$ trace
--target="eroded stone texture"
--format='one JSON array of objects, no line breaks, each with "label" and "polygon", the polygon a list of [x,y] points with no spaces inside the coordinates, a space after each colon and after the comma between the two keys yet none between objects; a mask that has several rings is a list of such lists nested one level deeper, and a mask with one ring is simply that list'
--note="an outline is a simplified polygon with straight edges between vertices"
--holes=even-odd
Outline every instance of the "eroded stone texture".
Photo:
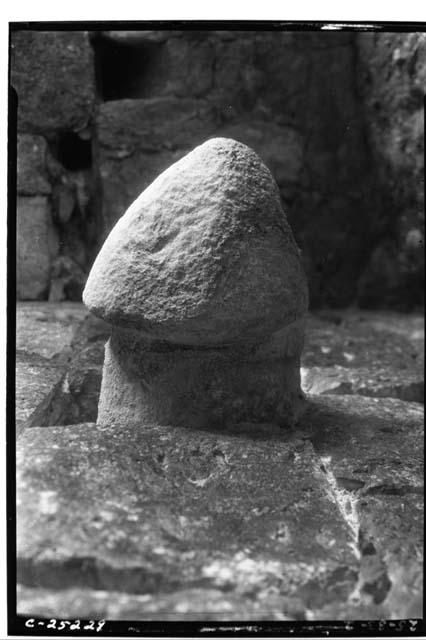
[{"label": "eroded stone texture", "polygon": [[102,424],[118,424],[122,422],[137,424],[154,422],[195,427],[213,426],[230,428],[240,422],[255,423],[273,423],[285,426],[294,425],[302,408],[302,396],[300,389],[299,354],[303,344],[303,323],[293,323],[259,344],[222,346],[207,349],[176,346],[165,343],[150,343],[134,332],[112,330],[112,335],[106,346],[101,391],[98,410],[98,421]]},{"label": "eroded stone texture", "polygon": [[43,302],[18,302],[16,310],[16,349],[31,354],[37,354],[47,359],[58,358],[65,348],[71,345],[79,325],[89,314],[82,304],[69,302],[58,304]]},{"label": "eroded stone texture", "polygon": [[244,145],[229,139],[214,139],[204,143],[160,175],[135,201],[114,228],[97,257],[82,298],[92,312],[115,326],[137,330],[151,339],[164,339],[170,342],[200,345],[226,344],[261,338],[299,318],[307,310],[307,288],[296,243],[281,207],[277,187],[269,171],[256,154]]},{"label": "eroded stone texture", "polygon": [[134,100],[125,99],[106,102],[100,105],[96,117],[97,134],[99,139],[98,158],[103,194],[102,208],[105,227],[108,232],[141,191],[145,188],[163,171],[215,131],[215,112],[206,101],[187,98],[178,98],[168,96]]},{"label": "eroded stone texture", "polygon": [[[16,372],[15,377],[16,393],[15,400],[16,422],[16,431],[18,436],[26,426],[50,424],[47,416],[52,415],[52,405],[55,405],[55,398],[61,395],[65,372],[70,355],[70,346],[78,324],[88,313],[82,305],[68,303],[59,306],[47,303],[19,303],[17,307],[16,322]],[[56,411],[56,420],[59,417]]]},{"label": "eroded stone texture", "polygon": [[87,617],[108,617],[146,619],[188,619],[202,614],[219,619],[239,618],[324,620],[421,618],[422,614],[422,542],[423,414],[418,404],[386,399],[371,399],[353,396],[310,397],[306,414],[295,432],[242,427],[233,433],[207,432],[157,426],[105,428],[91,424],[26,430],[18,445],[18,577],[23,586],[18,592],[18,611],[28,615]]},{"label": "eroded stone texture", "polygon": [[88,316],[75,330],[70,348],[71,356],[64,379],[62,384],[56,387],[54,395],[51,399],[51,409],[47,416],[47,425],[67,425],[85,422],[94,422],[97,418],[99,397],[101,386],[105,344],[110,336],[111,326],[93,316]]},{"label": "eroded stone texture", "polygon": [[345,368],[337,365],[333,367],[318,367],[302,368],[301,373],[302,390],[308,393],[315,394],[354,394],[377,397],[392,397],[411,402],[424,402],[424,377],[420,372],[416,373],[408,371],[401,374],[400,370],[384,368],[377,369],[361,368]]},{"label": "eroded stone texture", "polygon": [[154,39],[151,32],[108,34],[108,41],[114,43],[109,55],[123,53],[123,74],[128,73],[125,61],[129,60],[135,71],[126,83],[118,79],[113,100],[100,105],[97,121],[99,144],[98,158],[104,195],[103,212],[108,230],[135,197],[156,175],[208,136],[229,136],[246,143],[262,157],[276,179],[297,239],[304,252],[304,264],[310,282],[314,304],[346,305],[356,298],[356,281],[364,267],[370,228],[377,216],[376,189],[365,140],[362,108],[355,89],[357,69],[353,34],[263,31],[224,31],[180,32],[162,32]]},{"label": "eroded stone texture", "polygon": [[46,164],[47,144],[45,139],[41,136],[36,136],[28,134],[18,134],[17,161],[17,190],[20,195],[35,195],[50,194],[52,190],[47,171]]},{"label": "eroded stone texture", "polygon": [[[324,490],[321,474],[310,445],[293,434],[284,439],[278,430],[273,437],[266,431],[228,435],[162,427],[130,428],[123,426],[107,429],[93,425],[26,430],[18,448],[18,579],[24,586],[50,589],[85,588],[154,596],[161,612],[168,603],[181,603],[173,612],[178,617],[202,609],[207,614],[218,606],[216,597],[209,601],[211,589],[227,603],[222,614],[227,619],[231,608],[240,613],[300,617],[306,604],[306,591],[315,579],[323,581],[322,604],[347,595],[356,583],[356,560],[349,543],[351,538],[335,506]],[[153,612],[152,598],[140,599],[140,618],[149,617]],[[68,606],[83,618],[87,605],[78,600]],[[41,614],[48,602],[36,605]]]},{"label": "eroded stone texture", "polygon": [[124,421],[201,425],[208,424],[234,424],[242,421],[294,423],[300,396],[299,359],[303,344],[303,318],[307,308],[308,294],[299,251],[281,206],[277,187],[269,171],[256,154],[246,146],[233,140],[221,138],[207,141],[161,174],[135,201],[110,233],[93,266],[83,296],[84,302],[93,313],[113,325],[112,337],[107,345],[98,420],[107,424]]},{"label": "eroded stone texture", "polygon": [[[364,606],[372,606],[375,617],[404,619],[409,616],[422,617],[423,505],[424,485],[423,408],[416,404],[388,398],[363,398],[355,396],[310,396],[310,405],[303,418],[303,425],[321,462],[321,469],[350,529],[359,554],[359,570],[357,586],[348,602],[350,614],[358,617]],[[334,603],[334,613],[341,616],[342,609],[338,603]],[[329,615],[331,609],[327,608],[320,615]]]},{"label": "eroded stone texture", "polygon": [[402,383],[406,374],[424,376],[424,315],[387,312],[372,312],[356,310],[341,310],[336,312],[326,311],[312,314],[308,317],[304,351],[302,357],[302,364],[305,368],[319,366],[330,367],[335,365],[351,368],[368,368],[372,376],[376,370],[384,368],[400,373]]},{"label": "eroded stone texture", "polygon": [[[369,396],[393,397],[410,401],[422,401],[424,390],[424,319],[419,316],[386,312],[340,311],[308,314],[304,349],[302,353],[301,383],[303,391],[319,393],[360,393]],[[110,336],[111,326],[90,315],[77,329],[72,344],[72,352],[67,374],[67,385],[58,387],[53,402],[62,408],[62,413],[54,412],[55,425],[95,421],[101,385],[105,344]],[[47,358],[61,348],[61,332],[65,330],[62,322],[67,316],[67,305],[61,305],[64,311],[59,318],[59,305],[20,303],[18,310],[18,349],[28,349]],[[33,314],[40,319],[36,331],[32,324],[23,324],[20,319],[23,314]],[[52,322],[45,310],[55,308],[59,323]]]},{"label": "eroded stone texture", "polygon": [[[45,32],[18,30],[11,33],[11,78],[20,98],[19,131],[43,136],[56,154],[62,134],[77,130],[87,141],[87,124],[95,110],[93,141],[95,176],[91,184],[98,200],[93,206],[93,221],[84,223],[85,232],[75,243],[88,250],[110,230],[123,211],[155,176],[208,136],[232,136],[250,145],[274,172],[296,238],[303,251],[305,269],[310,283],[312,306],[342,306],[361,301],[362,306],[410,309],[421,305],[424,281],[423,158],[423,90],[426,66],[424,33],[370,33],[262,31],[180,31],[98,32],[91,34],[91,45],[86,32]],[[58,210],[60,218],[69,216],[69,199],[65,196]],[[97,67],[99,104],[95,105],[94,71]],[[74,290],[63,290],[63,297],[73,298]]]},{"label": "eroded stone texture", "polygon": [[424,402],[424,316],[387,312],[347,311],[319,312],[308,317],[304,351],[302,355],[301,384],[304,391],[315,394],[354,394],[378,397],[392,397],[409,401]]},{"label": "eroded stone texture", "polygon": [[50,250],[52,229],[51,224],[51,210],[47,198],[43,196],[36,196],[32,197],[18,197],[17,202],[17,298],[25,300],[36,300],[46,298],[50,283],[50,273],[51,259]]},{"label": "eroded stone texture", "polygon": [[18,585],[19,614],[28,616],[35,615],[52,618],[60,612],[62,618],[75,619],[79,617],[95,620],[140,620],[142,615],[143,620],[173,621],[196,620],[293,620],[302,615],[302,608],[298,609],[299,604],[296,599],[290,618],[279,610],[287,603],[279,596],[265,590],[264,597],[254,601],[250,598],[224,590],[212,588],[196,588],[179,590],[174,593],[137,595],[118,591],[109,592],[92,589],[73,588],[59,591],[26,587]]},{"label": "eroded stone texture", "polygon": [[56,362],[51,362],[40,356],[17,352],[16,358],[15,381],[15,405],[16,435],[20,435],[25,427],[40,423],[43,418],[43,414],[47,409],[52,398],[56,387],[61,381],[64,371]]},{"label": "eroded stone texture", "polygon": [[[364,307],[378,307],[378,299],[383,304],[406,310],[422,305],[424,288],[424,94],[426,79],[426,33],[357,33],[356,40],[359,59],[357,80],[365,116],[366,132],[376,168],[377,181],[381,196],[380,209],[386,211],[374,223],[375,233],[380,240],[373,249],[367,267],[359,281],[359,300]],[[393,230],[393,234],[385,233],[390,226]]]},{"label": "eroded stone texture", "polygon": [[21,132],[50,134],[59,129],[81,130],[86,127],[94,107],[95,90],[94,79],[94,67],[87,32],[69,31],[64,32],[19,30],[12,33],[11,40],[11,83],[18,93],[18,128]]}]

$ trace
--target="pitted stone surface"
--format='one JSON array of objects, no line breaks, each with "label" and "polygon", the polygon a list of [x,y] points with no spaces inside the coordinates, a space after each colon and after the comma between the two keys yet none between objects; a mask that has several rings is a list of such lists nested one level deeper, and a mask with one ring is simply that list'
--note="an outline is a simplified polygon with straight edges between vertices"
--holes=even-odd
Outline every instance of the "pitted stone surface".
[{"label": "pitted stone surface", "polygon": [[50,254],[51,212],[50,204],[46,196],[38,196],[28,197],[20,196],[17,200],[17,297],[24,300],[34,300],[46,298],[50,282],[50,274],[51,258]]},{"label": "pitted stone surface", "polygon": [[[326,396],[310,396],[310,405],[304,416],[302,423],[321,462],[321,469],[330,487],[330,494],[334,496],[353,534],[359,558],[358,584],[349,601],[347,618],[360,616],[366,605],[373,618],[422,618],[424,479],[424,409],[418,404],[387,398],[365,398],[354,396]],[[336,601],[331,609],[328,605],[317,614],[324,619],[334,619],[342,614],[342,605]]]},{"label": "pitted stone surface", "polygon": [[279,595],[265,589],[263,597],[253,602],[251,598],[224,590],[212,588],[196,588],[179,590],[174,593],[137,595],[118,591],[110,592],[100,590],[75,588],[58,591],[18,586],[19,611],[21,615],[37,615],[50,618],[56,616],[61,612],[61,618],[78,619],[84,612],[85,619],[100,620],[141,620],[175,621],[211,620],[293,620],[303,616],[303,606],[296,600],[292,601],[293,610],[292,617],[288,617],[279,610],[288,604]]},{"label": "pitted stone surface", "polygon": [[[371,612],[375,618],[421,617],[422,487],[422,411],[417,403],[349,396],[309,397],[309,407],[296,432],[260,428],[225,434],[155,426],[132,429],[124,427],[102,428],[93,424],[26,430],[18,445],[18,577],[23,586],[18,611],[51,616],[63,606],[71,616],[88,617],[96,610],[129,619],[139,609],[138,619],[154,619],[168,609],[173,619],[185,619],[201,611],[228,620],[230,612],[273,619],[362,619]],[[78,594],[82,588],[89,594],[86,602]]]},{"label": "pitted stone surface", "polygon": [[56,420],[61,414],[52,410],[58,397],[62,396],[66,369],[71,353],[70,347],[73,337],[78,329],[78,323],[87,315],[87,311],[81,304],[69,303],[60,304],[44,303],[22,303],[17,304],[16,323],[16,355],[15,400],[16,431],[18,436],[26,426],[49,424],[49,416]]},{"label": "pitted stone surface", "polygon": [[90,311],[116,326],[138,330],[151,338],[184,344],[211,345],[262,339],[303,315],[307,308],[307,287],[298,249],[280,204],[279,191],[269,171],[256,154],[247,147],[230,139],[218,138],[207,141],[161,174],[139,197],[117,223],[97,257],[87,283],[83,298]]},{"label": "pitted stone surface", "polygon": [[333,367],[312,367],[308,368],[302,367],[301,372],[301,385],[303,391],[313,394],[355,394],[376,397],[392,397],[411,402],[424,402],[424,377],[421,372],[404,371],[382,367],[378,369],[369,367],[355,368],[344,367],[337,365]]},{"label": "pitted stone surface", "polygon": [[[303,608],[304,590],[317,577],[327,585],[322,598],[325,603],[348,595],[357,580],[349,533],[324,489],[310,444],[293,435],[258,431],[225,434],[161,427],[103,429],[93,424],[58,428],[30,429],[20,441],[18,456],[18,580],[28,587],[52,589],[83,588],[161,596],[189,589],[200,589],[199,597],[184,598],[187,613],[198,611],[202,602],[214,612],[215,600],[209,605],[205,593],[213,589],[223,593],[225,601],[237,603],[237,611],[275,613],[295,618]],[[151,613],[141,605],[141,615]]]},{"label": "pitted stone surface", "polygon": [[398,313],[386,311],[376,312],[361,310],[332,310],[310,314],[307,321],[304,349],[301,360],[302,367],[322,366],[327,367],[337,365],[350,368],[369,368],[371,372],[383,368],[399,372],[402,378],[406,373],[424,375],[424,315]]}]

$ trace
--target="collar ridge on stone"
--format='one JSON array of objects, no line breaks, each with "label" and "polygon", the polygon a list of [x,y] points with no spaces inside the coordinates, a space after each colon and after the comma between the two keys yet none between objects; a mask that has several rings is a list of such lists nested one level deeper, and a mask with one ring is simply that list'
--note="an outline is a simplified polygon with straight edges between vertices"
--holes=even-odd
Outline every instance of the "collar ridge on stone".
[{"label": "collar ridge on stone", "polygon": [[298,249],[280,202],[279,190],[269,170],[255,152],[243,144],[228,138],[212,138],[193,150],[162,173],[133,203],[113,228],[97,257],[90,273],[83,296],[84,302],[92,312],[114,326],[135,330],[149,339],[184,345],[220,345],[262,339],[304,315],[308,302],[307,286]]}]

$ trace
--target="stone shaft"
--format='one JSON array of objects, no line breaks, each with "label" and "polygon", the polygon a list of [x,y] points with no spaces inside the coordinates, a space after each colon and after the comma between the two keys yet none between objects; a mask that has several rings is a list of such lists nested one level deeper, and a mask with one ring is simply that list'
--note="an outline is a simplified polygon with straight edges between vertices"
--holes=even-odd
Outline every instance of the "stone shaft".
[{"label": "stone shaft", "polygon": [[299,355],[303,341],[303,327],[300,321],[272,335],[264,342],[213,348],[178,346],[160,342],[148,342],[136,332],[114,329],[105,350],[105,357],[97,423],[108,425],[115,424],[169,424],[199,428],[230,428],[241,423],[272,423],[282,426],[291,426],[295,421],[301,404]]}]

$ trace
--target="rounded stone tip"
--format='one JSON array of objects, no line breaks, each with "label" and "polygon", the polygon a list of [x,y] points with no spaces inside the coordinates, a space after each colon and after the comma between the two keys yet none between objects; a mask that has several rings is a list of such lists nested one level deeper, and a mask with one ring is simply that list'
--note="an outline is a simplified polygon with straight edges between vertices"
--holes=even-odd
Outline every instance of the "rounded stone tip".
[{"label": "rounded stone tip", "polygon": [[255,152],[240,142],[225,138],[213,138],[200,145],[166,170],[139,196],[113,228],[94,263],[83,294],[83,301],[94,314],[119,327],[135,329],[152,338],[176,343],[206,345],[223,344],[264,337],[303,315],[308,305],[307,285],[296,243],[281,206],[278,188],[269,170]]}]

